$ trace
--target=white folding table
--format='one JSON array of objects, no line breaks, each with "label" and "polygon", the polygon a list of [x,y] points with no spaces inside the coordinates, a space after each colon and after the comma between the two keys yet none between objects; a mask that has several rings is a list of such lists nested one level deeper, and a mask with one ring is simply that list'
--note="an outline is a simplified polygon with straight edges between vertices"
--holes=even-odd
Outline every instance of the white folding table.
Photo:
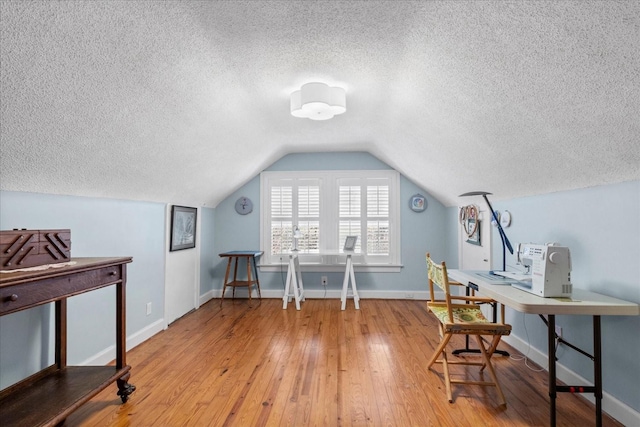
[{"label": "white folding table", "polygon": [[[452,279],[468,286],[483,295],[491,298],[504,305],[521,312],[530,314],[547,315],[549,372],[550,420],[550,426],[556,426],[556,396],[558,392],[567,392],[594,393],[596,402],[596,425],[600,427],[602,423],[602,375],[601,352],[601,315],[622,315],[631,316],[640,315],[640,308],[638,304],[614,298],[574,287],[571,298],[544,298],[504,284],[504,279],[500,278],[492,282],[489,272],[485,271],[472,271],[448,270],[448,276]],[[594,364],[594,386],[571,386],[556,385],[555,315],[591,315],[593,319],[593,356],[569,343],[570,347],[592,359]]]}]

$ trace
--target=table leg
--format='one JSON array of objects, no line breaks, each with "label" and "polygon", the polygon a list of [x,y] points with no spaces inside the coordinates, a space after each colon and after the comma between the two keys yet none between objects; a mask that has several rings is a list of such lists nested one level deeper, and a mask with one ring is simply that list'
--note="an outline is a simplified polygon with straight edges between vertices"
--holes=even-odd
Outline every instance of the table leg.
[{"label": "table leg", "polygon": [[[593,356],[581,349],[559,337],[555,335],[555,315],[548,315],[547,319],[540,315],[548,329],[549,365],[549,386],[550,408],[550,425],[555,427],[556,421],[556,403],[557,393],[563,392],[578,393],[594,393],[596,410],[596,427],[602,427],[602,380],[601,347],[601,331],[600,316],[596,315],[593,316],[593,340],[594,354]],[[594,364],[594,387],[587,386],[557,385],[556,364],[556,345],[563,344],[585,356],[590,358]]]},{"label": "table leg", "polygon": [[228,259],[224,280],[223,283],[223,288],[220,305],[222,305],[222,301],[223,302],[226,289],[230,272],[230,271],[232,260],[231,256]]},{"label": "table leg", "polygon": [[351,282],[355,308],[359,310],[359,295],[357,289],[357,283],[356,285],[355,275],[351,258],[351,256],[348,256],[349,270],[349,271]]},{"label": "table leg", "polygon": [[126,288],[124,283],[120,283],[116,285],[116,369],[122,369],[126,364]]},{"label": "table leg", "polygon": [[[345,272],[343,280],[343,285],[341,293],[341,310],[345,310],[346,308],[347,293],[349,278],[348,265],[345,268]],[[347,258],[347,263],[348,263],[348,259]]]},{"label": "table leg", "polygon": [[[237,256],[232,258],[235,259],[234,269],[233,282],[237,282],[237,273],[239,261],[239,256],[238,258]],[[232,286],[233,290],[232,291],[232,298],[235,299],[235,294],[236,286]]]},{"label": "table leg", "polygon": [[293,287],[293,291],[294,299],[296,307],[296,310],[300,310],[300,303],[301,299],[298,278],[299,276],[298,271],[299,265],[296,261],[299,259],[296,257],[290,261],[292,262],[293,269],[291,272],[291,279]]},{"label": "table leg", "polygon": [[302,300],[302,292],[301,288],[302,284],[298,256],[289,255],[289,259],[286,283],[285,292],[283,299],[283,309],[286,309],[291,296],[290,292],[293,290],[293,296],[297,310],[300,310],[300,304]]},{"label": "table leg", "polygon": [[293,269],[293,258],[289,256],[288,268],[285,289],[283,299],[283,309],[286,309],[290,298],[290,290],[292,281]]},{"label": "table leg", "polygon": [[359,309],[359,296],[357,292],[357,286],[355,280],[355,276],[352,262],[351,255],[347,255],[343,285],[341,296],[341,310],[346,310],[346,305],[347,297],[349,282],[351,280],[353,294],[355,307],[357,309]]},{"label": "table leg", "polygon": [[55,301],[55,334],[56,338],[55,343],[55,358],[57,369],[64,369],[67,365],[67,298]]},{"label": "table leg", "polygon": [[254,273],[255,280],[257,288],[259,298],[261,299],[261,292],[259,280],[257,267],[256,263],[256,259],[255,257],[251,257],[251,261],[253,265]]},{"label": "table leg", "polygon": [[247,276],[248,292],[249,306],[251,306],[251,296],[252,290],[251,291],[252,284],[251,286],[252,281],[251,266],[251,262],[250,258],[246,258],[247,270]]},{"label": "table leg", "polygon": [[595,389],[596,411],[596,427],[602,427],[602,376],[601,353],[601,317],[597,315],[593,315],[594,361],[594,381]]},{"label": "table leg", "polygon": [[550,314],[548,317],[548,361],[549,367],[548,372],[549,376],[548,383],[550,403],[550,427],[556,427],[556,398],[557,394],[556,389],[556,362],[555,339],[555,315]]},{"label": "table leg", "polygon": [[[122,266],[122,282],[116,285],[116,369],[123,369],[126,365],[126,270]],[[117,395],[121,398],[122,403],[126,403],[129,396],[137,389],[134,385],[129,383],[130,372],[128,372],[116,381],[118,389]]]},{"label": "table leg", "polygon": [[299,299],[301,302],[305,300],[304,293],[304,289],[300,266],[298,257],[296,257],[295,262],[295,270],[296,274],[297,284]]}]

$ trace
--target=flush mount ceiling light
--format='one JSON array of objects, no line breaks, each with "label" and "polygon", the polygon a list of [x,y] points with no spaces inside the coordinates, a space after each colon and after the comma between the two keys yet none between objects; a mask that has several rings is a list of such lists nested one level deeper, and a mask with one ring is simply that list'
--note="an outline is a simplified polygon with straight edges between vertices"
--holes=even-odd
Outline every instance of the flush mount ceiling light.
[{"label": "flush mount ceiling light", "polygon": [[330,87],[324,83],[312,82],[303,85],[300,90],[295,91],[291,95],[291,114],[295,117],[304,118],[308,118],[312,120],[327,120],[332,118],[336,115],[346,112],[346,98],[345,89],[338,87]]}]

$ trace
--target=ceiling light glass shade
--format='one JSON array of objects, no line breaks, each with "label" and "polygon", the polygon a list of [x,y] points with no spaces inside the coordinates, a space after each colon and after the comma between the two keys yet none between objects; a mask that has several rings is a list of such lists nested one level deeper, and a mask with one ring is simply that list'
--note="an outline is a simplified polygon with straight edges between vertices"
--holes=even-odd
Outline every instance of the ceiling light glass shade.
[{"label": "ceiling light glass shade", "polygon": [[307,118],[314,120],[326,120],[331,118],[346,111],[346,94],[344,88],[334,87],[330,87],[323,83],[314,82],[303,85],[300,90],[295,91],[291,94],[290,107],[291,113],[294,117]]}]

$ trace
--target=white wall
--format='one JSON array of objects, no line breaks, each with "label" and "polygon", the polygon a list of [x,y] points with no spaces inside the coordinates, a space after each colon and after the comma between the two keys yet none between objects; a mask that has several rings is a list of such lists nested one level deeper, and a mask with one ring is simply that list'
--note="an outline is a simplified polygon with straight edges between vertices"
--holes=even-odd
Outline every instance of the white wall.
[{"label": "white wall", "polygon": [[216,219],[216,209],[206,208],[200,210],[202,220],[199,234],[200,238],[200,273],[199,277],[200,281],[200,299],[199,303],[201,304],[211,298],[212,291],[217,284],[217,279],[214,275],[215,265],[220,261],[216,251],[214,234]]},{"label": "white wall", "polygon": [[[196,247],[170,252],[170,237],[166,242],[165,298],[164,314],[167,325],[199,306],[199,301],[200,249],[202,245],[200,236],[201,228],[201,212],[198,208],[196,219]],[[172,205],[166,205],[166,234],[170,236],[172,223],[171,219]]]}]

